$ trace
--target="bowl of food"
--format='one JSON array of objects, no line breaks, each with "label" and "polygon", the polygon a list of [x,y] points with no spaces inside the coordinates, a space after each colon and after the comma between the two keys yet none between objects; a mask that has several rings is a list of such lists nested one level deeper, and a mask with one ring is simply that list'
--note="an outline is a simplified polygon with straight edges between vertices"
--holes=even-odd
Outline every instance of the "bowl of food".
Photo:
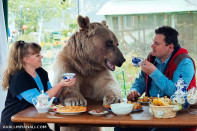
[{"label": "bowl of food", "polygon": [[131,113],[133,109],[133,104],[121,103],[117,103],[115,104],[111,104],[111,109],[113,113],[119,116],[123,116],[127,115]]}]

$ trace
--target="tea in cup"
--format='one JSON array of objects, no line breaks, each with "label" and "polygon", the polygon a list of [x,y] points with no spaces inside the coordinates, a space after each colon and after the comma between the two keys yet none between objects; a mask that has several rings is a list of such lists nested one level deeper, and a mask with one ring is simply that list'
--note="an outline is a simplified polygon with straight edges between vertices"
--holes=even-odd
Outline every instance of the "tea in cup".
[{"label": "tea in cup", "polygon": [[142,62],[144,59],[140,57],[132,57],[132,60],[133,66],[138,67],[139,67]]},{"label": "tea in cup", "polygon": [[70,79],[70,80],[74,78],[75,77],[75,73],[64,73],[63,75],[63,79]]}]

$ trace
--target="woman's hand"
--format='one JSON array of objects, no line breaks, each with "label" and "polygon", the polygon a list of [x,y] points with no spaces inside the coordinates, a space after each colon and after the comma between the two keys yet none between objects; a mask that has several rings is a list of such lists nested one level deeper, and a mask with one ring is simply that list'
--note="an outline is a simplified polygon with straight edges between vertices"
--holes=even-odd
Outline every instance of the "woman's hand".
[{"label": "woman's hand", "polygon": [[70,80],[68,79],[63,79],[56,85],[52,88],[46,92],[49,96],[51,99],[53,96],[58,97],[59,96],[63,88],[66,87],[74,86],[75,84],[76,78],[74,78]]},{"label": "woman's hand", "polygon": [[71,79],[63,79],[58,83],[63,87],[67,87],[76,85],[75,84],[76,78],[72,78],[74,79],[69,80]]}]

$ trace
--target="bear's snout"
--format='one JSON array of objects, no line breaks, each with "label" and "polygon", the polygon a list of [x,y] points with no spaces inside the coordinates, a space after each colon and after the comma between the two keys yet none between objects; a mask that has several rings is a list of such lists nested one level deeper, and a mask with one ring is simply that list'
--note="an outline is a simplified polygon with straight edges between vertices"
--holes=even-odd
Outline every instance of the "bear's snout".
[{"label": "bear's snout", "polygon": [[119,67],[123,66],[121,65],[127,60],[122,56],[119,60],[118,64],[116,65]]}]

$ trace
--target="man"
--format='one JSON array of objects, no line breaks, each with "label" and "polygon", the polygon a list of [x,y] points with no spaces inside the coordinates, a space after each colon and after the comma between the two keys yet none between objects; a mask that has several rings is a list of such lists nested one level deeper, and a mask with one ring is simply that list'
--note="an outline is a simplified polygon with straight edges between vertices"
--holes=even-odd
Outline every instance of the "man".
[{"label": "man", "polygon": [[136,78],[136,79],[130,90],[130,92],[127,96],[128,101],[129,100],[134,100],[139,97],[140,97],[145,91],[147,96],[151,96],[156,97],[159,93],[159,96],[163,97],[164,96],[172,96],[175,92],[176,90],[175,83],[179,78],[180,75],[182,75],[182,78],[186,81],[187,85],[187,90],[193,88],[191,87],[196,87],[195,72],[195,64],[191,57],[188,54],[187,50],[183,48],[181,48],[178,42],[178,32],[174,29],[168,26],[164,26],[155,30],[155,34],[152,45],[151,46],[152,50],[147,59],[142,62],[141,67],[141,73],[139,74],[139,78]]},{"label": "man", "polygon": [[[132,101],[136,99],[142,95],[145,91],[147,96],[157,97],[158,95],[162,97],[165,96],[172,96],[175,92],[176,90],[175,83],[179,78],[181,74],[183,76],[182,77],[185,81],[187,84],[187,90],[193,88],[191,87],[196,87],[195,70],[195,64],[193,60],[188,54],[187,50],[183,48],[181,48],[178,42],[178,32],[174,29],[168,26],[164,26],[155,30],[155,34],[152,45],[151,46],[152,50],[148,56],[147,60],[144,60],[141,65],[141,73],[139,74],[139,78],[136,78],[136,79],[130,90],[130,92],[127,96],[127,99]],[[143,131],[166,131],[164,130],[173,131],[181,131],[181,129],[179,128],[167,128],[169,129],[163,128],[133,128],[132,130]],[[197,129],[195,128],[184,128],[186,129],[182,129],[182,131],[194,131]],[[115,131],[125,130],[131,130],[130,128],[115,128]]]}]

